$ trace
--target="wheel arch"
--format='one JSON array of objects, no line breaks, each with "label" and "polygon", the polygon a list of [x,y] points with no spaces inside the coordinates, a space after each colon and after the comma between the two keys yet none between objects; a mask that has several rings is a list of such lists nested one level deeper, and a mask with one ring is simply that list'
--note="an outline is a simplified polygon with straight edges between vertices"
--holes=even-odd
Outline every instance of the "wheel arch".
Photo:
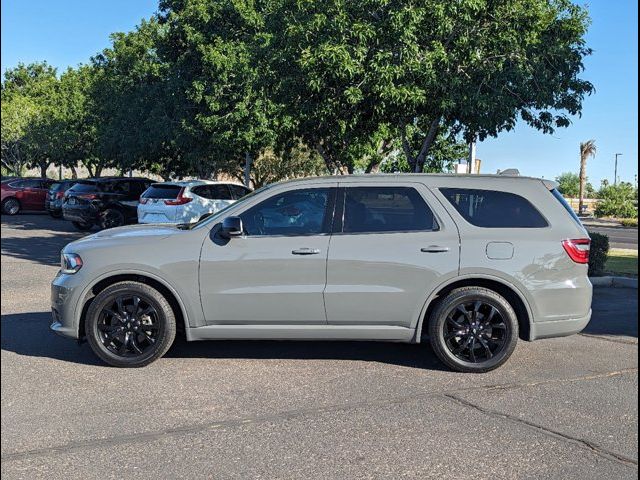
[{"label": "wheel arch", "polygon": [[188,326],[188,317],[184,304],[176,291],[168,284],[163,280],[146,272],[120,272],[103,276],[92,283],[85,291],[82,297],[82,305],[78,319],[78,338],[81,339],[85,337],[85,332],[84,321],[88,310],[94,298],[102,291],[113,284],[125,281],[132,281],[142,283],[151,286],[160,292],[168,301],[172,309],[176,319],[176,326],[179,334],[184,335]]},{"label": "wheel arch", "polygon": [[420,344],[424,332],[428,331],[423,327],[428,323],[429,319],[439,300],[456,288],[474,286],[486,288],[496,292],[505,298],[511,305],[514,309],[518,319],[520,338],[524,340],[531,340],[531,325],[533,321],[533,315],[529,304],[526,298],[521,291],[501,278],[485,275],[471,275],[463,278],[457,277],[444,284],[439,286],[429,297],[424,306],[416,328],[415,342]]}]

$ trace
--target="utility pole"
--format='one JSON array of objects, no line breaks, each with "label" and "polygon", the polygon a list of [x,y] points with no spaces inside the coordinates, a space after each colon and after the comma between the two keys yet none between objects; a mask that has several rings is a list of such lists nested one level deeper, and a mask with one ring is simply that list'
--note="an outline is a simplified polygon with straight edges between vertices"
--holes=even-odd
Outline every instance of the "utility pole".
[{"label": "utility pole", "polygon": [[468,164],[467,169],[468,169],[467,173],[471,174],[476,173],[478,173],[473,171],[476,167],[476,145],[475,141],[473,141],[469,143],[469,151]]},{"label": "utility pole", "polygon": [[614,185],[618,184],[617,183],[617,172],[618,160],[618,156],[622,156],[622,153],[616,153],[615,155],[615,159],[614,176]]}]

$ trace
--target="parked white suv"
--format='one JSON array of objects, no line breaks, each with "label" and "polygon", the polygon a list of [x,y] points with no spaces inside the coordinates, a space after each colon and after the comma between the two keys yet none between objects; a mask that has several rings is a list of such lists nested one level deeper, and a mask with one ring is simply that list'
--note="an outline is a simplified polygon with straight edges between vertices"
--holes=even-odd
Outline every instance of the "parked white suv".
[{"label": "parked white suv", "polygon": [[195,222],[210,214],[216,213],[252,191],[248,188],[238,184],[200,180],[175,182],[154,183],[141,195],[137,213],[139,223],[168,223],[179,224]]}]

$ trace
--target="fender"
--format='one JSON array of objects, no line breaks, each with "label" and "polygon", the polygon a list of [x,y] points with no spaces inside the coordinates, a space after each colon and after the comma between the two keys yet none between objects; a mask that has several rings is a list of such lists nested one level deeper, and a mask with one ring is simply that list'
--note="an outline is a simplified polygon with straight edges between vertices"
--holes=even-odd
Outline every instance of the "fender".
[{"label": "fender", "polygon": [[504,278],[497,276],[484,273],[470,273],[454,277],[446,280],[439,284],[429,295],[426,299],[421,310],[418,318],[413,321],[416,322],[415,329],[415,336],[412,343],[420,343],[421,339],[422,329],[427,310],[437,294],[439,292],[448,286],[463,280],[482,279],[494,281],[503,285],[508,288],[512,289],[522,301],[525,306],[529,320],[529,326],[532,327],[533,319],[533,314],[528,300],[521,290],[513,283],[508,283]]},{"label": "fender", "polygon": [[158,275],[145,270],[127,269],[125,270],[113,270],[103,273],[92,280],[82,291],[79,297],[80,301],[76,304],[74,311],[74,322],[78,330],[79,328],[83,308],[94,286],[103,280],[120,275],[137,275],[151,278],[161,284],[170,291],[177,301],[184,319],[185,326],[187,330],[191,326],[189,321],[190,317],[183,301],[181,297],[175,289],[168,282]]}]

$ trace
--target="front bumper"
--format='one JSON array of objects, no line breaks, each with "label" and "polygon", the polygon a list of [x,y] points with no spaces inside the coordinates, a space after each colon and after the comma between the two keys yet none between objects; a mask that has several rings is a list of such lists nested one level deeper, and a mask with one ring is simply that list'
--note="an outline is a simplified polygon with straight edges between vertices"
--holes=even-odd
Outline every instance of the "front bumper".
[{"label": "front bumper", "polygon": [[592,315],[592,311],[590,308],[587,315],[583,317],[545,322],[532,322],[531,326],[530,339],[533,340],[545,338],[559,337],[572,335],[581,332],[588,324]]},{"label": "front bumper", "polygon": [[81,287],[79,279],[71,275],[58,274],[51,284],[51,297],[52,323],[49,328],[57,334],[75,339],[79,339],[79,322],[76,308],[80,303]]}]

